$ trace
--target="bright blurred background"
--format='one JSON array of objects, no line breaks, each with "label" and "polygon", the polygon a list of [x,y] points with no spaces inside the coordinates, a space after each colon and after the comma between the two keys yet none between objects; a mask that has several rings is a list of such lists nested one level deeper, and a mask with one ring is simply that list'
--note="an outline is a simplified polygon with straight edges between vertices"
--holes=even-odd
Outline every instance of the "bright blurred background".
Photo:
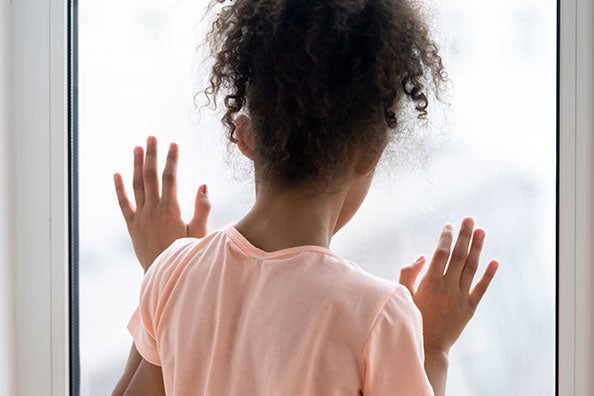
[{"label": "bright blurred background", "polygon": [[[501,260],[500,271],[475,316],[451,352],[448,394],[457,396],[554,395],[555,374],[555,208],[556,2],[551,0],[432,0],[426,7],[452,83],[443,104],[430,103],[429,123],[406,122],[407,136],[395,143],[358,215],[333,240],[331,248],[377,276],[396,279],[400,267],[413,261],[420,253],[432,254],[441,227],[448,222],[458,225],[463,216],[472,215],[488,234],[481,270],[491,257]],[[207,182],[213,206],[209,230],[215,230],[237,221],[246,212],[254,197],[248,164],[235,155],[227,154],[219,112],[194,106],[193,95],[205,85],[210,70],[205,50],[195,51],[208,29],[208,19],[202,19],[208,2],[181,0],[80,0],[79,4],[80,236],[80,343],[82,395],[109,395],[123,370],[132,340],[125,327],[137,303],[142,271],[137,263],[113,192],[112,173],[122,171],[131,193],[132,148],[143,144],[150,133],[159,138],[162,160],[170,140],[180,144],[180,200],[186,219],[190,216],[197,186]]]}]

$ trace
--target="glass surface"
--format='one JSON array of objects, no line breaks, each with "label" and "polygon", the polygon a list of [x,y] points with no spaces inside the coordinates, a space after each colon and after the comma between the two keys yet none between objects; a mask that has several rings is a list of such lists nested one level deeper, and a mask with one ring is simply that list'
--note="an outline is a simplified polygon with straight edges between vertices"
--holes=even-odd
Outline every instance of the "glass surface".
[{"label": "glass surface", "polygon": [[[421,252],[431,256],[442,225],[449,221],[457,225],[464,216],[471,214],[488,233],[481,270],[490,258],[500,259],[501,268],[476,315],[451,352],[448,391],[452,395],[554,395],[555,372],[555,100],[556,2],[535,0],[434,0],[427,8],[431,10],[431,23],[452,82],[442,104],[430,103],[429,124],[405,123],[412,136],[396,143],[381,166],[369,196],[354,219],[333,239],[332,248],[377,276],[396,279],[400,267],[413,261]],[[169,141],[180,143],[179,196],[186,220],[190,216],[196,187],[207,182],[213,206],[209,227],[211,231],[237,221],[253,202],[253,188],[248,165],[237,156],[227,156],[219,112],[193,106],[193,93],[205,86],[210,64],[196,47],[202,41],[208,25],[202,18],[206,1],[170,0],[80,0],[79,4],[80,234],[80,322],[81,395],[108,395],[123,370],[132,339],[125,328],[137,302],[142,273],[137,263],[113,192],[112,173],[122,171],[131,194],[132,147],[143,144],[148,133],[159,137],[161,165]]]}]

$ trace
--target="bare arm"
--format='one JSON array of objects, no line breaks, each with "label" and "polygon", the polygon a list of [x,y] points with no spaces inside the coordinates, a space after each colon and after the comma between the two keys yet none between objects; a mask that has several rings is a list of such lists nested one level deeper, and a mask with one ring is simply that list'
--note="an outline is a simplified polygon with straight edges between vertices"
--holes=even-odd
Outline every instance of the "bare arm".
[{"label": "bare arm", "polygon": [[[177,195],[177,180],[178,146],[171,143],[162,177],[162,186],[159,185],[157,157],[157,140],[151,136],[147,140],[146,157],[142,147],[134,147],[134,165],[133,184],[135,207],[128,198],[121,175],[116,173],[114,177],[115,188],[119,204],[138,259],[145,273],[159,254],[178,238],[187,237],[203,238],[207,232],[207,223],[210,207],[205,184],[200,187],[196,195],[194,216],[188,224],[183,221]],[[112,393],[113,396],[132,395],[164,395],[162,373],[161,368],[145,361],[132,344],[125,370]]]},{"label": "bare arm", "polygon": [[123,396],[165,396],[163,377],[161,367],[153,365],[143,359],[140,363],[137,370]]},{"label": "bare arm", "polygon": [[425,371],[434,391],[435,396],[445,396],[448,365],[448,353],[441,351],[425,351],[425,364],[424,362]]},{"label": "bare arm", "polygon": [[161,367],[153,365],[142,358],[133,344],[125,372],[113,391],[112,396],[165,396],[163,377]]},{"label": "bare arm", "polygon": [[116,385],[112,393],[112,396],[122,396],[128,387],[142,360],[143,360],[141,356],[138,352],[134,344],[132,345],[124,373]]}]

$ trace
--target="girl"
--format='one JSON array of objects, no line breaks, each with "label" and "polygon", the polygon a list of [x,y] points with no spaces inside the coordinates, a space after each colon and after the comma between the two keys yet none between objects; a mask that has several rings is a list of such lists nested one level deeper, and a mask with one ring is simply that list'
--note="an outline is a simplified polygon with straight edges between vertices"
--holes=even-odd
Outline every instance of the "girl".
[{"label": "girl", "polygon": [[187,224],[182,221],[176,194],[177,145],[170,146],[160,189],[157,171],[157,139],[148,137],[146,154],[136,146],[133,184],[136,208],[128,201],[120,174],[114,176],[117,195],[137,255],[145,271],[139,306],[128,323],[134,342],[124,374],[113,392],[118,395],[444,395],[449,351],[475,311],[499,265],[492,260],[480,280],[471,288],[485,236],[484,229],[474,229],[473,218],[464,219],[452,250],[453,226],[445,225],[424,278],[415,287],[426,260],[423,256],[400,272],[400,284],[373,276],[328,249],[333,235],[354,216],[367,193],[377,164],[395,132],[404,102],[411,101],[420,117],[426,116],[428,90],[436,89],[445,78],[442,63],[417,7],[405,0],[238,0],[222,8],[208,36],[216,57],[206,95],[214,100],[221,90],[226,90],[224,122],[229,138],[254,165],[256,196],[254,207],[236,224],[206,236],[206,222],[210,206],[205,185],[198,189],[194,218]]}]

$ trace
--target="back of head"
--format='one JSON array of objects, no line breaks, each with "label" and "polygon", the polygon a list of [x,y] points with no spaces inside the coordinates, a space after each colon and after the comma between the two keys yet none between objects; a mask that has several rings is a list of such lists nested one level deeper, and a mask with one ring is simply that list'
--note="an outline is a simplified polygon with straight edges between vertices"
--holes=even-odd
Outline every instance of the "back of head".
[{"label": "back of head", "polygon": [[318,182],[328,184],[344,175],[354,147],[363,147],[371,153],[378,149],[397,125],[399,111],[404,100],[412,100],[420,117],[425,117],[428,104],[426,89],[445,79],[442,63],[418,7],[406,0],[239,0],[235,1],[215,0],[212,4],[220,3],[224,6],[214,22],[208,37],[216,58],[206,93],[214,98],[223,91],[226,112],[223,118],[231,142],[235,142],[235,118],[242,109],[250,115],[255,142],[255,160],[259,162],[261,170],[257,176],[265,181],[288,187],[297,187]]}]

